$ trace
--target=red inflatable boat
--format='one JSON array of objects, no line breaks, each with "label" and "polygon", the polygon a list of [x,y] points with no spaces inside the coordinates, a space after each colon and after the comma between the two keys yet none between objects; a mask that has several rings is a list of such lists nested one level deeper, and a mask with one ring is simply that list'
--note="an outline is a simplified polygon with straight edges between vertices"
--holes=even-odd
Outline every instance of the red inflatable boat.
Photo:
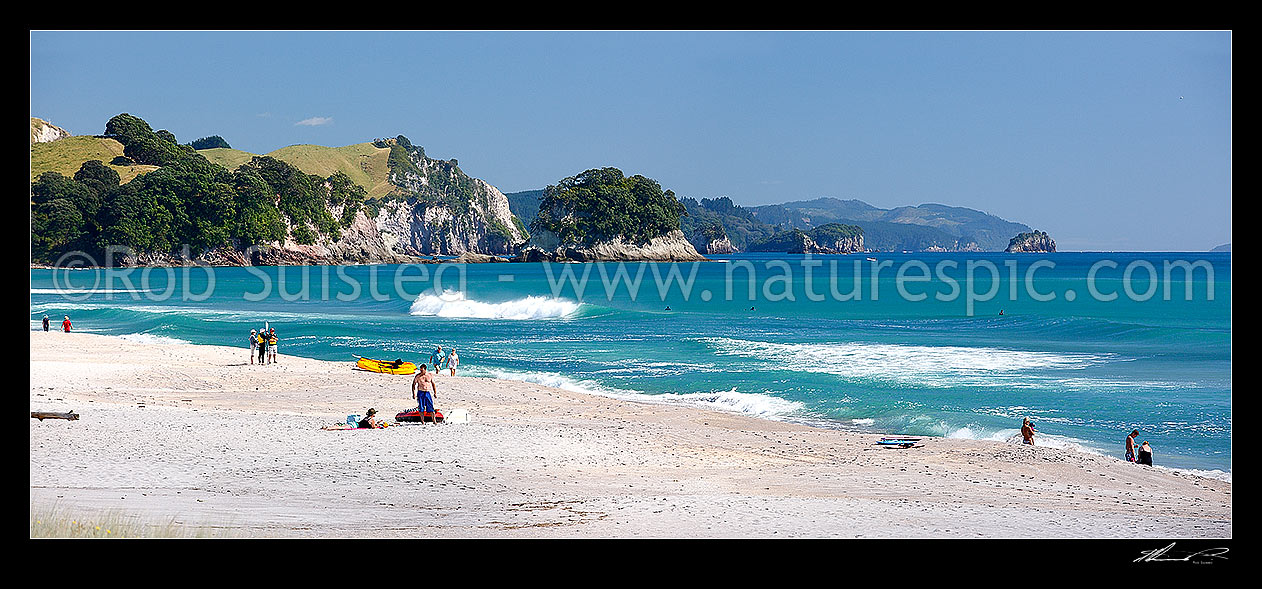
[{"label": "red inflatable boat", "polygon": [[395,420],[398,422],[404,422],[423,423],[427,422],[436,423],[442,423],[444,418],[441,412],[437,411],[431,412],[422,412],[417,409],[413,409],[396,414]]}]

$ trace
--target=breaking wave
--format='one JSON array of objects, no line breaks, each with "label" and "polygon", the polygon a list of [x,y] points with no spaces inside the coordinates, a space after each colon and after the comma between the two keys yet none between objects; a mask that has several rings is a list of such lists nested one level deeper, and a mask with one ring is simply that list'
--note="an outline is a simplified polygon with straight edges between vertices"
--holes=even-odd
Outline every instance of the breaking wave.
[{"label": "breaking wave", "polygon": [[531,296],[521,299],[498,303],[491,303],[468,299],[461,292],[447,291],[440,295],[432,293],[423,293],[412,303],[409,313],[415,316],[430,316],[447,318],[496,319],[523,320],[564,318],[573,314],[580,308],[581,304],[567,299],[542,296]]}]

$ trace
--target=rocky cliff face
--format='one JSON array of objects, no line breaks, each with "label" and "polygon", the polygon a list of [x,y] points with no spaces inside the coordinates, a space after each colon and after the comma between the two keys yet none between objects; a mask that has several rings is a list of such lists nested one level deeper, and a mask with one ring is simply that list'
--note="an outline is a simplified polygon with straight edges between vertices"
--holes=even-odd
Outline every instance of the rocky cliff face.
[{"label": "rocky cliff face", "polygon": [[337,241],[322,236],[312,244],[301,244],[287,238],[283,241],[260,244],[253,247],[235,245],[216,248],[194,256],[178,252],[167,254],[144,254],[119,257],[115,262],[125,266],[179,266],[189,264],[213,266],[276,265],[322,265],[389,264],[415,263],[428,261],[395,252],[388,246],[374,224],[361,209]]},{"label": "rocky cliff face", "polygon": [[736,250],[729,238],[725,236],[724,238],[711,240],[702,247],[697,248],[698,252],[707,255],[723,255],[735,253]]},{"label": "rocky cliff face", "polygon": [[779,252],[801,254],[809,253],[830,254],[844,254],[864,251],[864,239],[862,233],[846,231],[823,231],[821,227],[808,232],[797,229],[778,233],[767,239],[761,240],[750,245],[749,252]]},{"label": "rocky cliff face", "polygon": [[44,120],[34,117],[30,117],[31,127],[30,144],[56,141],[63,138],[71,136],[71,133]]},{"label": "rocky cliff face", "polygon": [[394,252],[405,255],[461,255],[467,253],[511,255],[524,246],[528,237],[510,211],[508,198],[488,182],[467,176],[459,169],[456,160],[437,160],[426,157],[423,149],[413,145],[403,136],[379,142],[391,149],[390,182],[397,187],[396,196],[386,200],[375,219],[378,230],[387,244]]},{"label": "rocky cliff face", "polygon": [[1047,233],[1035,229],[1033,232],[1021,233],[1011,239],[1005,252],[1010,253],[1047,253],[1056,251],[1056,246],[1054,242]]},{"label": "rocky cliff face", "polygon": [[932,252],[981,252],[985,250],[975,242],[969,242],[963,243],[956,241],[951,247],[935,246],[926,247],[921,251]]},{"label": "rocky cliff face", "polygon": [[532,244],[523,250],[514,261],[533,262],[560,262],[569,261],[584,262],[607,261],[651,261],[672,262],[707,261],[686,238],[681,230],[677,229],[640,244],[627,242],[621,237],[596,243],[590,246],[580,246],[557,243],[556,239],[545,231],[537,232],[532,238]]},{"label": "rocky cliff face", "polygon": [[831,254],[840,254],[858,252],[864,251],[864,240],[862,235],[855,235],[842,238],[832,239],[823,239],[815,240],[807,235],[804,245],[804,252]]},{"label": "rocky cliff face", "polygon": [[737,250],[726,235],[718,236],[711,236],[704,234],[694,234],[690,236],[685,232],[685,235],[698,253],[705,255],[717,254],[718,255],[734,254]]}]

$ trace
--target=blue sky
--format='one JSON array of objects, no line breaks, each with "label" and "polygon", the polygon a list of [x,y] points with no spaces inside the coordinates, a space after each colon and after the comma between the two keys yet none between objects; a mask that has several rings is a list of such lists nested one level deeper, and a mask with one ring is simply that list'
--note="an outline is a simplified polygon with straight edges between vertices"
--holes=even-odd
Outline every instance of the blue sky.
[{"label": "blue sky", "polygon": [[655,179],[682,197],[730,196],[737,204],[755,205],[828,196],[858,199],[883,208],[932,202],[976,208],[1050,232],[1062,250],[1198,251],[1231,241],[1231,32],[142,32],[31,31],[31,113],[77,134],[100,134],[109,118],[126,111],[186,141],[219,134],[236,148],[259,154],[302,142],[338,147],[403,134],[433,157],[459,159],[462,170],[507,192],[540,189],[591,167],[612,166]]}]

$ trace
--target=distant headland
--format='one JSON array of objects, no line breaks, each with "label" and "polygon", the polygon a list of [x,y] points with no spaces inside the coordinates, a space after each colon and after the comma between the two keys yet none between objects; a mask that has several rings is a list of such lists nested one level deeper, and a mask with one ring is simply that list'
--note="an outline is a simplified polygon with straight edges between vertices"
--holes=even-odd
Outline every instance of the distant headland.
[{"label": "distant headland", "polygon": [[610,260],[687,261],[736,252],[847,253],[866,251],[1056,251],[1049,236],[1050,250],[1010,249],[1032,229],[973,209],[935,204],[881,209],[855,199],[822,198],[750,207],[735,205],[730,198],[681,198],[651,179],[609,167],[586,170],[543,189],[505,194],[486,181],[465,175],[456,159],[434,159],[403,135],[342,147],[295,145],[260,156],[235,149],[218,134],[181,144],[169,130],[155,130],[141,118],[123,112],[108,121],[101,135],[75,135],[47,121],[31,116],[32,266],[50,265],[67,252],[85,252],[105,261],[108,248],[126,248],[108,262],[114,265],[252,265],[400,263],[436,261],[587,261]]}]

